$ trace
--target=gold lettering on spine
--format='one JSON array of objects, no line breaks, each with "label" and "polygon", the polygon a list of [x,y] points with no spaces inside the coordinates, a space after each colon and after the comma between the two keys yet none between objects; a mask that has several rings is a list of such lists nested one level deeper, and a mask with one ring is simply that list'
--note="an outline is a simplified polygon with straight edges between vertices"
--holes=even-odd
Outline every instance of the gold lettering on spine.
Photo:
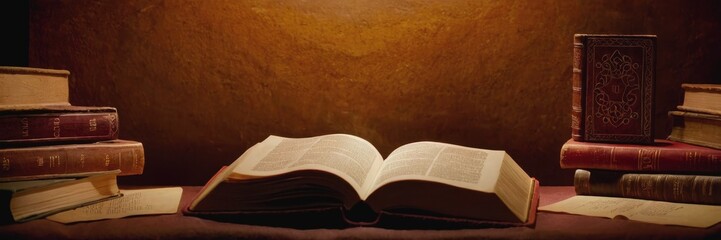
[{"label": "gold lettering on spine", "polygon": [[659,156],[660,156],[660,150],[647,150],[641,149],[638,153],[638,166],[640,170],[655,170]]},{"label": "gold lettering on spine", "polygon": [[51,168],[54,167],[59,167],[61,165],[60,156],[58,155],[52,155],[48,157],[48,160]]},{"label": "gold lettering on spine", "polygon": [[9,158],[7,157],[3,157],[2,160],[2,170],[4,171],[8,171],[11,169],[10,165],[11,167],[11,162]]},{"label": "gold lettering on spine", "polygon": [[111,162],[110,157],[110,155],[109,154],[105,154],[105,162],[104,162],[106,167],[108,167],[110,164],[110,160]]},{"label": "gold lettering on spine", "polygon": [[22,118],[21,121],[21,131],[22,137],[29,137],[29,120],[26,118]]},{"label": "gold lettering on spine", "polygon": [[96,131],[97,129],[97,120],[94,118],[89,120],[89,131],[92,132]]},{"label": "gold lettering on spine", "polygon": [[53,136],[56,138],[60,137],[60,118],[54,118],[53,121]]},{"label": "gold lettering on spine", "polygon": [[684,196],[683,193],[683,183],[677,178],[673,178],[672,181],[672,199],[675,200],[682,200]]},{"label": "gold lettering on spine", "polygon": [[38,167],[43,167],[44,165],[44,158],[42,157],[38,157],[37,156],[36,161]]},{"label": "gold lettering on spine", "polygon": [[79,159],[79,164],[81,169],[84,169],[85,158],[85,154],[82,154],[81,152]]},{"label": "gold lettering on spine", "polygon": [[693,166],[700,165],[702,164],[702,163],[697,152],[686,152],[684,153],[685,161],[689,164]]}]

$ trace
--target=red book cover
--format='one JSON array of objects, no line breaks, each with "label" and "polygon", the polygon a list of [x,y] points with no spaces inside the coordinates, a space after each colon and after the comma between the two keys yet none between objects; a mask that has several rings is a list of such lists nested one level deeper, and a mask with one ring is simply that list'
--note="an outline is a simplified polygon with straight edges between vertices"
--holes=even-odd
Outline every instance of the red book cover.
[{"label": "red book cover", "polygon": [[672,141],[657,139],[653,145],[619,144],[581,142],[570,139],[562,146],[560,153],[560,167],[566,169],[596,169],[622,171],[675,173],[693,173],[717,175],[721,172],[721,150]]},{"label": "red book cover", "polygon": [[104,141],[118,138],[118,114],[116,109],[111,107],[60,106],[62,107],[53,107],[29,109],[8,109],[0,111],[0,146],[13,146],[70,143]]},{"label": "red book cover", "polygon": [[572,138],[578,141],[653,144],[653,126],[655,73],[656,57],[656,35],[607,35],[577,34],[574,37],[573,86],[572,109]]}]

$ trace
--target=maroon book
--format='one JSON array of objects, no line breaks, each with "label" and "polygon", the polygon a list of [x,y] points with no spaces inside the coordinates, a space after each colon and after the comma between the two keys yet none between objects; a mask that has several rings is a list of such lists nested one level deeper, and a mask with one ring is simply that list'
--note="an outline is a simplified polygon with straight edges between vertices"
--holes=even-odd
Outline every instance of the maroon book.
[{"label": "maroon book", "polygon": [[145,162],[143,145],[139,142],[126,140],[112,140],[88,144],[71,144],[0,149],[0,182],[27,180],[81,176],[103,171],[121,170],[120,175],[135,175],[142,174]]},{"label": "maroon book", "polygon": [[117,109],[110,107],[61,106],[51,107],[28,109],[8,109],[0,111],[0,146],[10,146],[90,142],[117,139],[119,123]]},{"label": "maroon book", "polygon": [[721,171],[721,150],[672,141],[659,139],[652,145],[619,144],[580,142],[570,139],[562,146],[560,154],[560,167],[566,169],[597,169],[621,171],[677,173],[692,173],[718,175]]},{"label": "maroon book", "polygon": [[656,35],[604,35],[576,34],[574,38],[573,83],[572,111],[572,139],[580,141],[651,144],[654,140],[653,131],[654,97],[656,53]]}]

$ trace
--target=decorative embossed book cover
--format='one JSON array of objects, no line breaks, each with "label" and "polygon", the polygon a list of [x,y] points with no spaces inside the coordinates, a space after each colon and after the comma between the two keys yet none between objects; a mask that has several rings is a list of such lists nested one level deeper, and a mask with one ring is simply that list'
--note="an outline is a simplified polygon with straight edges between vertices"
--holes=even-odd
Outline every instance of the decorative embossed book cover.
[{"label": "decorative embossed book cover", "polygon": [[572,124],[572,138],[577,141],[627,143],[648,144],[653,143],[653,123],[656,49],[656,35],[646,35],[574,34],[574,41]]}]

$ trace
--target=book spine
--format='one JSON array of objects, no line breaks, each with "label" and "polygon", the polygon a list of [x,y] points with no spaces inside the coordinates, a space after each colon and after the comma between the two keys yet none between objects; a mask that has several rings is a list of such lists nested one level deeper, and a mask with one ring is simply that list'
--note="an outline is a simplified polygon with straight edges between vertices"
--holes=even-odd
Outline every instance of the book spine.
[{"label": "book spine", "polygon": [[135,175],[142,174],[145,160],[143,147],[141,143],[135,142],[125,144],[115,143],[111,141],[88,144],[62,145],[38,147],[0,149],[0,180],[7,181],[15,179],[28,179],[50,177],[58,177],[62,175],[68,175],[120,169],[122,175]]},{"label": "book spine", "polygon": [[659,174],[622,173],[618,172],[592,172],[580,169],[575,172],[574,183],[576,193],[582,195],[589,195],[619,197],[644,199],[674,202],[702,204],[721,204],[721,177],[717,176],[687,175]]},{"label": "book spine", "polygon": [[94,113],[57,113],[35,114],[20,114],[0,116],[0,145],[14,145],[48,143],[87,142],[93,142],[117,139],[119,125],[117,112],[96,112]]},{"label": "book spine", "polygon": [[605,145],[596,144],[592,145],[572,143],[566,143],[561,147],[560,162],[561,169],[595,169],[625,171],[658,172],[677,173],[697,173],[718,174],[721,170],[721,150],[700,147],[692,148],[635,147],[622,147],[609,144]]},{"label": "book spine", "polygon": [[583,110],[584,101],[583,88],[583,74],[582,66],[584,66],[583,60],[585,59],[583,39],[585,38],[579,35],[575,35],[574,38],[573,54],[572,85],[572,98],[571,121],[572,139],[579,141],[583,141]]}]

